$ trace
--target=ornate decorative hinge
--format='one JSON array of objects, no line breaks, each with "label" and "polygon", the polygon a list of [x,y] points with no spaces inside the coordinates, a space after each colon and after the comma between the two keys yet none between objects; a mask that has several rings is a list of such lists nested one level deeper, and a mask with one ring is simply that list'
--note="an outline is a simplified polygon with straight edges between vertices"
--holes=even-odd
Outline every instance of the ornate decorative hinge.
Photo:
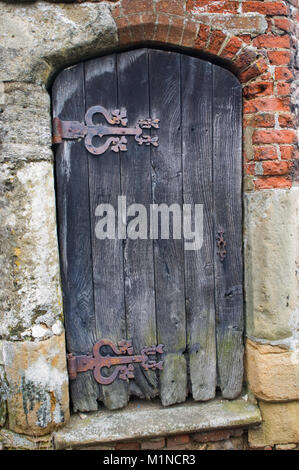
[{"label": "ornate decorative hinge", "polygon": [[224,236],[225,232],[223,230],[219,230],[217,235],[216,237],[218,250],[217,253],[219,255],[221,263],[225,258],[226,256],[226,242],[224,238]]},{"label": "ornate decorative hinge", "polygon": [[[93,370],[94,377],[97,382],[103,385],[111,384],[118,377],[123,380],[127,381],[134,378],[134,369],[133,364],[139,363],[146,371],[151,369],[154,370],[158,369],[163,370],[163,361],[157,362],[154,360],[149,360],[149,356],[155,355],[157,353],[163,354],[163,345],[153,346],[143,348],[140,355],[133,355],[132,341],[122,340],[118,342],[118,349],[110,339],[103,339],[94,344],[93,349],[93,355],[80,355],[76,356],[71,353],[67,357],[69,376],[70,380],[74,380],[79,372],[84,372],[89,370]],[[104,346],[109,346],[116,356],[105,355],[101,355],[100,349]],[[113,366],[116,366],[111,375],[104,377],[101,372],[102,367],[109,368]]]},{"label": "ornate decorative hinge", "polygon": [[[139,120],[135,127],[127,128],[127,112],[125,108],[109,111],[103,107],[98,105],[89,108],[85,115],[85,123],[74,121],[63,121],[56,117],[53,120],[53,144],[57,144],[62,143],[63,139],[74,139],[85,138],[85,146],[88,151],[96,156],[102,154],[110,147],[115,152],[127,150],[126,144],[127,140],[125,136],[132,135],[139,144],[151,145],[158,146],[158,137],[152,137],[148,135],[144,136],[142,129],[147,128],[159,128],[159,119],[152,119],[148,118],[143,120]],[[93,116],[98,113],[102,114],[108,123],[112,125],[121,124],[122,127],[112,127],[93,123]],[[105,136],[110,136],[103,145],[97,146],[93,145],[93,138],[97,136],[101,138]]]}]

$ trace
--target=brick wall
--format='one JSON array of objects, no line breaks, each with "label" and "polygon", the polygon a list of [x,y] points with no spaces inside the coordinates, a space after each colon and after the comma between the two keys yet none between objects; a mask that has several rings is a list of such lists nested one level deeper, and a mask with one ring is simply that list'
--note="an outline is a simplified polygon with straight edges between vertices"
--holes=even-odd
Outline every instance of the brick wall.
[{"label": "brick wall", "polygon": [[[191,451],[210,450],[250,450],[251,448],[248,442],[246,429],[225,429],[223,430],[212,431],[193,434],[188,434],[155,438],[156,439],[114,443],[109,445],[105,445],[89,447],[88,450],[116,450],[125,451],[145,450],[149,451],[160,450],[171,450],[182,451],[187,450]],[[269,445],[258,448],[254,446],[254,450],[299,450],[298,444],[294,443],[280,444],[271,446]]]},{"label": "brick wall", "polygon": [[245,190],[276,188],[289,188],[295,183],[299,157],[296,144],[296,80],[298,72],[296,62],[297,44],[295,27],[297,14],[296,0],[280,1],[266,1],[234,0],[230,1],[194,0],[122,0],[118,2],[111,1],[113,15],[117,25],[120,46],[126,46],[148,41],[153,41],[178,47],[191,48],[213,60],[217,59],[233,71],[243,84],[244,95],[244,168]]}]

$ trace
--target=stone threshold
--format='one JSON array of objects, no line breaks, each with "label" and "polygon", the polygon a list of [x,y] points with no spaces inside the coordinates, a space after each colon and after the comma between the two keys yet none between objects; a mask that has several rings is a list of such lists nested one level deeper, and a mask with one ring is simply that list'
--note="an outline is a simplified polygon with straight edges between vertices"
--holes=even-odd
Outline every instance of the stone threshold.
[{"label": "stone threshold", "polygon": [[133,401],[125,409],[113,411],[105,409],[95,412],[74,414],[67,425],[53,434],[54,449],[73,449],[77,447],[105,444],[114,442],[147,439],[164,436],[201,432],[219,429],[247,427],[261,423],[261,416],[258,406],[248,401],[244,398],[233,400],[216,399],[208,402],[201,403],[190,401],[181,404],[168,407],[164,407],[157,401],[150,402],[139,400]]}]

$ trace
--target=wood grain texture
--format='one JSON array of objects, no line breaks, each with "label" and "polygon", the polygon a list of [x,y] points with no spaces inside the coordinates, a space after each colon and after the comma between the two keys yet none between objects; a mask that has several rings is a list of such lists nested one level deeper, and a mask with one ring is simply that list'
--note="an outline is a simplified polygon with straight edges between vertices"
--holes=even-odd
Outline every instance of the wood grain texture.
[{"label": "wood grain texture", "polygon": [[[110,110],[123,107],[127,109],[128,127],[134,127],[141,118],[161,118],[160,129],[143,129],[144,135],[150,134],[159,136],[158,148],[138,144],[132,136],[127,136],[127,151],[118,153],[108,150],[102,155],[96,156],[85,151],[84,140],[65,141],[57,146],[55,156],[59,241],[68,351],[78,354],[91,353],[93,344],[99,339],[108,338],[116,342],[125,338],[133,340],[134,354],[139,354],[143,347],[163,343],[165,347],[163,372],[146,371],[138,365],[134,365],[135,379],[127,383],[118,379],[110,386],[98,386],[91,372],[81,373],[71,384],[71,394],[74,411],[95,411],[100,400],[110,409],[121,408],[128,403],[130,395],[149,398],[159,395],[164,406],[184,401],[189,390],[195,400],[209,400],[215,396],[216,384],[220,387],[223,397],[234,398],[240,394],[243,375],[243,318],[241,160],[241,85],[231,73],[211,63],[179,53],[149,49],[137,49],[90,60],[60,72],[53,86],[53,115],[63,120],[77,120],[83,122],[86,109],[99,104]],[[94,235],[97,222],[96,209],[100,203],[111,204],[117,212],[119,195],[126,196],[126,205],[141,204],[146,207],[149,221],[150,204],[203,204],[203,243],[200,249],[188,251],[182,239],[167,239],[152,240],[147,226],[147,239],[99,239]],[[225,260],[219,259],[216,236],[222,230],[227,243]],[[136,213],[127,217],[127,226],[134,232],[131,221],[136,217]],[[99,114],[94,121],[108,124]]]},{"label": "wood grain texture", "polygon": [[213,195],[212,140],[212,65],[199,59],[181,55],[182,97],[182,124],[183,146],[182,152],[183,164],[183,196],[184,204],[203,204],[203,243],[201,249],[192,251],[185,251],[185,282],[188,342],[190,377],[192,395],[195,400],[207,400],[215,397],[216,378],[215,306],[214,293],[213,248]]},{"label": "wood grain texture", "polygon": [[[154,241],[155,280],[157,329],[158,337],[158,343],[164,344],[165,355],[163,353],[164,369],[160,374],[160,395],[163,406],[185,401],[187,392],[186,337],[185,299],[184,284],[184,246],[183,239],[173,239],[173,214],[169,219],[169,239],[161,239],[161,231],[158,239]],[[151,149],[152,180],[153,204],[180,205],[178,224],[182,225],[181,209],[182,205],[182,172],[181,149],[181,118],[180,87],[180,55],[171,52],[161,51],[149,51],[150,112],[153,117],[159,117],[161,121],[161,126],[158,132],[160,142],[159,147]]]},{"label": "wood grain texture", "polygon": [[[68,351],[77,354],[89,353],[92,349],[95,328],[90,228],[88,173],[87,153],[82,142],[65,141],[57,147],[55,163],[56,173],[59,239],[64,306],[67,346]],[[83,121],[85,112],[84,83],[84,74],[83,63],[63,71],[56,80],[53,87],[53,117],[58,117],[63,120],[74,120]],[[98,388],[94,381],[91,371],[78,375],[76,380],[71,382],[71,391],[73,410],[89,411],[97,409]]]},{"label": "wood grain texture", "polygon": [[[153,253],[153,243],[150,238],[133,240],[129,237],[124,241],[125,298],[128,339],[132,339],[135,353],[139,353],[143,347],[157,343],[156,333],[155,295]],[[138,120],[149,117],[148,59],[145,48],[119,54],[117,62],[119,103],[127,109],[128,121],[128,126],[135,126]],[[121,192],[127,199],[127,206],[138,203],[144,205],[149,213],[149,206],[152,200],[151,181],[150,147],[143,145],[139,146],[133,137],[128,137],[127,150],[121,156]],[[137,386],[143,395],[148,398],[158,395],[158,384],[156,371],[146,371],[138,365],[135,365],[135,390]],[[128,221],[134,218],[136,214],[132,214]],[[145,128],[144,135],[149,131]]]},{"label": "wood grain texture", "polygon": [[[242,252],[242,206],[241,191],[242,171],[241,148],[241,109],[242,97],[241,86],[237,79],[229,72],[215,65],[213,71],[214,108],[213,125],[214,132],[213,137],[214,196],[215,242],[215,280],[217,351],[218,381],[224,398],[234,398],[240,394],[242,385],[243,371],[243,275]],[[217,252],[216,239],[217,233],[222,230],[227,243],[226,248],[227,253],[225,259],[221,261]]]},{"label": "wood grain texture", "polygon": [[[119,340],[126,339],[126,322],[124,300],[123,249],[123,241],[117,238],[100,240],[96,236],[96,224],[101,219],[94,214],[99,204],[109,204],[117,211],[118,196],[121,192],[120,179],[120,154],[108,149],[105,154],[97,156],[90,154],[88,158],[89,178],[91,228],[93,267],[94,296],[95,306],[96,334],[94,342],[104,338],[112,340],[116,345]],[[116,55],[111,55],[94,60],[89,61],[85,63],[85,78],[86,110],[95,105],[100,105],[109,110],[118,109]],[[129,397],[127,383],[118,378],[112,384],[102,387],[103,403],[110,409],[121,408],[127,404]],[[94,116],[94,122],[102,123],[109,126],[104,117],[99,114]],[[97,144],[103,144],[105,138]],[[111,371],[106,375],[110,375]]]}]

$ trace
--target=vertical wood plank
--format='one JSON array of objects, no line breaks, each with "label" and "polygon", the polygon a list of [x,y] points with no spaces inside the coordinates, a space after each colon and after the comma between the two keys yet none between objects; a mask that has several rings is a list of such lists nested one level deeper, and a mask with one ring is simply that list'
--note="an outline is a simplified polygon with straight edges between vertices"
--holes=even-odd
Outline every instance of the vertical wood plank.
[{"label": "vertical wood plank", "polygon": [[[126,327],[124,295],[123,256],[123,243],[116,235],[114,239],[107,239],[101,240],[96,238],[95,233],[96,224],[100,219],[95,216],[96,207],[100,204],[110,204],[117,211],[118,197],[121,193],[120,180],[120,155],[109,149],[102,155],[97,156],[89,154],[88,160],[89,168],[89,178],[93,268],[96,329],[95,341],[104,338],[110,339],[115,343],[126,338]],[[117,92],[117,82],[116,55],[108,56],[86,62],[85,69],[86,109],[95,105],[100,105],[111,111],[118,107]],[[111,384],[102,386],[103,403],[110,409],[120,408],[126,405],[128,401],[128,384],[118,378]],[[94,116],[94,122],[100,122],[106,125],[111,126],[102,115]],[[107,139],[103,137],[102,144]]]},{"label": "vertical wood plank", "polygon": [[[84,354],[91,351],[95,326],[93,292],[91,251],[87,154],[84,147],[83,142],[65,141],[57,147],[55,159],[57,191],[57,199],[59,238],[65,321],[66,327],[67,350],[75,354]],[[84,91],[84,76],[83,65],[79,64],[63,71],[57,78],[53,86],[52,94],[53,104],[53,117],[58,117],[63,120],[74,120],[83,121],[85,112]],[[97,409],[98,388],[95,383],[91,372],[87,372],[78,375],[76,380],[70,382],[72,403],[74,411],[88,411]]]},{"label": "vertical wood plank", "polygon": [[[164,369],[160,374],[160,395],[163,406],[185,401],[187,393],[187,368],[185,355],[186,349],[186,328],[185,305],[184,276],[184,244],[183,239],[173,239],[173,232],[172,228],[173,216],[169,216],[170,240],[161,240],[161,232],[158,239],[154,241],[155,279],[157,325],[158,343],[164,344],[165,355],[163,353]],[[180,91],[180,55],[172,52],[150,50],[149,56],[150,106],[150,112],[151,116],[160,118],[161,124],[158,134],[159,138],[159,147],[151,149],[153,204],[165,204],[169,206],[173,204],[179,205],[179,224],[182,224],[182,170],[181,147],[181,114]]]},{"label": "vertical wood plank", "polygon": [[[132,338],[135,353],[140,352],[143,347],[156,343],[155,299],[154,282],[153,249],[152,239],[140,239],[132,240],[128,237],[125,241],[124,254],[125,288],[125,294],[127,329],[128,338]],[[119,54],[117,62],[119,106],[127,108],[128,122],[128,127],[135,126],[139,119],[149,118],[148,62],[147,52],[144,48]],[[134,203],[143,204],[149,213],[149,207],[152,198],[151,185],[150,148],[144,145],[139,146],[133,137],[128,137],[127,150],[121,156],[121,193],[127,197],[127,207]],[[131,392],[149,398],[158,394],[157,371],[146,371],[138,365],[134,365],[135,379]]]},{"label": "vertical wood plank", "polygon": [[215,278],[217,349],[218,381],[224,398],[234,398],[240,394],[242,385],[243,369],[243,296],[242,281],[243,277],[242,254],[242,208],[241,191],[242,171],[241,148],[241,94],[241,86],[237,79],[229,72],[217,66],[213,66],[214,76],[213,82],[214,96],[214,115],[213,119],[214,139],[213,161],[214,171],[214,196],[215,238],[219,230],[224,232],[224,237],[227,243],[226,248],[227,253],[225,258],[222,262],[217,252],[216,240],[215,243]]},{"label": "vertical wood plank", "polygon": [[216,378],[215,310],[214,295],[213,240],[213,221],[212,217],[213,203],[212,152],[212,68],[210,63],[194,58],[182,55],[181,62],[182,107],[183,169],[183,192],[184,204],[203,204],[203,244],[200,250],[185,251],[185,280],[187,327],[191,391],[195,400],[207,400],[215,397]]}]

